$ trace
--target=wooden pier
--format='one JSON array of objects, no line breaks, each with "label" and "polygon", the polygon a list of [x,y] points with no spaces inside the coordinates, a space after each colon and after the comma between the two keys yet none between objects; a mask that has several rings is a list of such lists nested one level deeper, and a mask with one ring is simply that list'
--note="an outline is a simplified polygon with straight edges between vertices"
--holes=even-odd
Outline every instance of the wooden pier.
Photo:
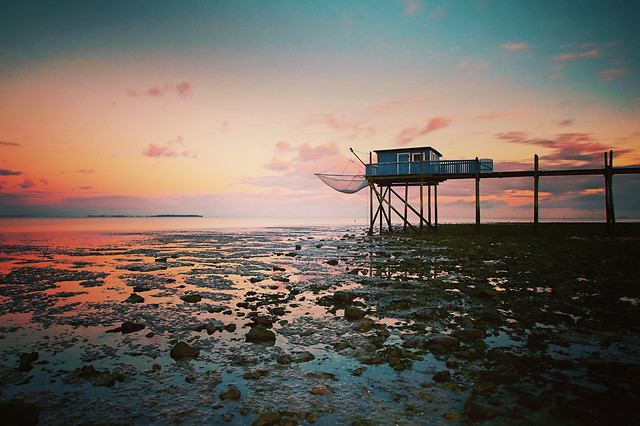
[{"label": "wooden pier", "polygon": [[[605,218],[607,225],[607,233],[613,235],[615,231],[615,217],[612,184],[613,174],[640,174],[640,167],[613,167],[613,151],[604,154],[604,168],[548,170],[540,170],[538,154],[534,156],[533,170],[493,172],[493,161],[484,159],[440,161],[438,152],[429,147],[424,148],[376,151],[379,163],[373,163],[371,153],[365,174],[370,190],[370,222],[369,233],[372,234],[377,221],[379,221],[380,233],[384,233],[383,218],[387,225],[388,232],[393,232],[392,221],[392,212],[402,220],[404,232],[408,228],[421,233],[425,227],[431,231],[437,232],[438,220],[438,205],[437,196],[439,184],[447,180],[462,179],[475,179],[475,224],[478,231],[481,218],[480,181],[486,179],[528,177],[533,178],[533,222],[534,232],[538,230],[539,218],[539,181],[540,177],[565,176],[579,176],[600,175],[604,177],[605,204]],[[420,205],[418,210],[409,204],[408,191],[409,186],[420,186]],[[384,155],[394,153],[399,161],[405,152],[411,156],[408,161],[380,162]],[[409,210],[419,218],[419,227],[415,226],[409,222]],[[437,154],[436,159],[425,160],[430,150]],[[401,203],[401,211],[391,202],[395,196]],[[425,218],[424,203],[425,186],[427,191],[427,210]],[[404,187],[404,197],[395,189]],[[416,159],[420,161],[410,161]]]}]

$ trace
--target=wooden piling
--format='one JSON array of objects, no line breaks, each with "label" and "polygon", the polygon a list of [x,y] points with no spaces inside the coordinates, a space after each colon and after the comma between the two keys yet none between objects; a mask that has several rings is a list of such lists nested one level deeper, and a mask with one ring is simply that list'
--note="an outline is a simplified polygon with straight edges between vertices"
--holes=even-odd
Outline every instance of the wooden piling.
[{"label": "wooden piling", "polygon": [[479,165],[479,160],[477,156],[475,159],[475,190],[476,212],[476,218],[475,229],[477,233],[479,231],[480,223],[480,188]]},{"label": "wooden piling", "polygon": [[437,191],[437,184],[434,184],[434,206],[435,223],[434,232],[437,233],[438,219]]},{"label": "wooden piling", "polygon": [[534,156],[534,233],[536,233],[538,229],[539,215],[539,158],[536,153]]},{"label": "wooden piling", "polygon": [[405,184],[405,190],[404,209],[404,219],[403,232],[406,233],[406,230],[408,221],[407,216],[408,218],[408,184],[409,183]]},{"label": "wooden piling", "polygon": [[424,156],[421,156],[420,165],[420,195],[419,193],[420,199],[420,234],[422,234],[423,230],[424,207],[423,192],[423,164]]}]

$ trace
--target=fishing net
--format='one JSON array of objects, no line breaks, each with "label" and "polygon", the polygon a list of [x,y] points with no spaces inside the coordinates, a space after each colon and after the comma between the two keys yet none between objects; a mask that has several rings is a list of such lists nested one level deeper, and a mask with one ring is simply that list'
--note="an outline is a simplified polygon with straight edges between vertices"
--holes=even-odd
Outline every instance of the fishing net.
[{"label": "fishing net", "polygon": [[343,175],[320,173],[314,174],[326,184],[335,190],[349,194],[356,193],[368,185],[367,181],[364,175]]}]

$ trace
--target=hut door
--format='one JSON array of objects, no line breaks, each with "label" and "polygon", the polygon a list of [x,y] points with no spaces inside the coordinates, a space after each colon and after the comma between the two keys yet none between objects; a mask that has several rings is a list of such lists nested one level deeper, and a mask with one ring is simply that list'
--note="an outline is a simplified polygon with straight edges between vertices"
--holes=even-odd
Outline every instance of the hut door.
[{"label": "hut door", "polygon": [[400,154],[400,152],[397,157],[398,161],[398,174],[409,174],[410,172],[410,154],[408,153],[404,153]]}]

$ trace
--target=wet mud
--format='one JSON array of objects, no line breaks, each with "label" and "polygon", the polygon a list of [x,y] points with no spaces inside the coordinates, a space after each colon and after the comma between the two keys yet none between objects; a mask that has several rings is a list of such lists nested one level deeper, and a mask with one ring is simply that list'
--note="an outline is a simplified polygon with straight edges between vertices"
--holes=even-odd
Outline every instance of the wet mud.
[{"label": "wet mud", "polygon": [[640,421],[636,406],[640,401],[640,262],[640,238],[634,230],[611,239],[588,227],[557,226],[533,237],[528,227],[490,227],[475,235],[471,227],[442,227],[439,233],[414,238],[400,234],[368,237],[361,228],[306,227],[232,231],[110,234],[97,240],[54,238],[24,242],[6,242],[0,248],[0,412],[4,419],[56,424],[98,423],[347,424],[628,424]]}]

